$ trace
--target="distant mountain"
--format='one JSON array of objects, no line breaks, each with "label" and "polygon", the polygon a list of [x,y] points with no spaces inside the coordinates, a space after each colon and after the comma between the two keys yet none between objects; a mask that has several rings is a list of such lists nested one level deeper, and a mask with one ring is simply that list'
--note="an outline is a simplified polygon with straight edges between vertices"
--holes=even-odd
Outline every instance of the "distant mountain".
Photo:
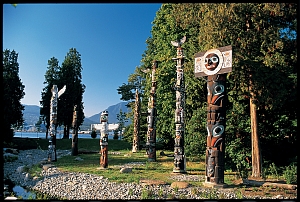
[{"label": "distant mountain", "polygon": [[[25,110],[24,108],[23,115],[25,125],[35,125],[38,120],[39,120],[40,112],[40,107],[36,105],[25,105],[24,103]],[[120,102],[120,103],[110,106],[106,109],[102,110],[107,110],[109,114],[108,118],[108,122],[111,123],[116,123],[118,122],[117,118],[117,114],[119,114],[121,108],[123,113],[124,112],[128,112],[126,105],[129,102]],[[85,118],[83,123],[80,127],[81,130],[85,130],[90,129],[91,124],[95,124],[100,123],[100,115],[102,111],[100,112],[90,117]]]},{"label": "distant mountain", "polygon": [[127,102],[120,102],[120,103],[110,106],[106,109],[103,110],[97,114],[94,115],[90,117],[88,117],[88,119],[97,123],[100,123],[100,115],[102,112],[103,111],[108,111],[108,123],[116,123],[118,122],[117,118],[117,114],[119,114],[121,110],[126,113],[128,112],[128,109],[126,105],[129,103]]},{"label": "distant mountain", "polygon": [[39,120],[40,112],[40,107],[35,105],[22,105],[25,107],[23,113],[23,118],[25,122],[25,125],[35,125],[38,120]]}]

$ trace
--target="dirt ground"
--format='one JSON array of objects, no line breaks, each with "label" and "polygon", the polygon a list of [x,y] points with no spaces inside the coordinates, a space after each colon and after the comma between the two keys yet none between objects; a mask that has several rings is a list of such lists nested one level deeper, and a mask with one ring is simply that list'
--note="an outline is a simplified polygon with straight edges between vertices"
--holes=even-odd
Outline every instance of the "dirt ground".
[{"label": "dirt ground", "polygon": [[256,180],[244,180],[241,179],[234,181],[234,183],[239,190],[240,190],[242,194],[249,197],[250,198],[254,199],[258,197],[275,197],[279,199],[297,199],[297,185],[293,186],[294,185],[288,185],[283,181],[279,181],[275,179],[268,179],[264,181]]}]

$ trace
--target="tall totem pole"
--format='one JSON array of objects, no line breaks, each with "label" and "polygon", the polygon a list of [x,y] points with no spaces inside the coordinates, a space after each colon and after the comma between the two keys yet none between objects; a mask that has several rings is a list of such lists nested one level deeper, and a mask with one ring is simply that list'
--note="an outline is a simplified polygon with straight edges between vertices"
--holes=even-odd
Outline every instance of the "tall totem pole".
[{"label": "tall totem pole", "polygon": [[157,61],[153,61],[152,72],[152,76],[151,74],[152,80],[152,84],[150,92],[150,96],[148,102],[148,114],[147,119],[148,127],[147,134],[146,151],[148,155],[148,161],[156,161],[156,128],[155,124],[156,114],[156,83],[155,74],[157,66]]},{"label": "tall totem pole", "polygon": [[181,40],[176,42],[172,41],[171,42],[172,45],[177,47],[177,57],[172,59],[177,62],[176,68],[177,76],[176,83],[174,86],[174,88],[176,92],[176,99],[175,120],[175,124],[176,128],[175,131],[176,133],[174,149],[174,165],[173,172],[176,173],[186,173],[186,158],[184,152],[184,135],[185,129],[184,118],[185,96],[184,71],[183,73],[184,61],[183,48],[180,46],[186,41],[186,37],[184,36]]},{"label": "tall totem pole", "polygon": [[140,123],[140,99],[138,89],[136,89],[135,98],[135,103],[134,120],[134,131],[133,144],[132,151],[133,153],[138,151],[139,149],[139,139]]},{"label": "tall totem pole", "polygon": [[57,85],[53,85],[52,90],[51,88],[52,95],[50,103],[50,128],[49,126],[50,136],[48,150],[48,162],[55,161],[57,161],[56,150],[56,133],[57,115],[57,102],[59,97],[65,92],[66,88],[66,86],[64,86],[58,93],[58,90]]},{"label": "tall totem pole", "polygon": [[101,153],[100,160],[100,166],[103,168],[107,168],[108,166],[108,122],[108,111],[104,111],[101,113],[100,120],[101,125],[100,134],[100,155]]},{"label": "tall totem pole", "polygon": [[227,46],[209,50],[208,51],[195,54],[195,77],[206,77],[207,85],[207,130],[208,134],[207,137],[206,158],[205,162],[206,166],[205,175],[205,181],[204,185],[212,187],[216,185],[223,186],[224,185],[224,164],[225,148],[226,108],[227,93],[226,92],[226,77],[227,73],[232,71],[232,50],[231,46]]},{"label": "tall totem pole", "polygon": [[77,122],[77,111],[76,109],[77,105],[74,106],[73,116],[72,127],[73,127],[72,138],[72,156],[74,156],[78,155],[78,137]]}]

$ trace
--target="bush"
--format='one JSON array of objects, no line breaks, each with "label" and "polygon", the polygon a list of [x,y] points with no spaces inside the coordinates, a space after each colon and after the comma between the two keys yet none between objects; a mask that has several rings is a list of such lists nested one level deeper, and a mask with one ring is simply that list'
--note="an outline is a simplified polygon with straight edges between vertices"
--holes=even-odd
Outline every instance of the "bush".
[{"label": "bush", "polygon": [[119,139],[118,133],[114,133],[113,139],[115,140]]},{"label": "bush", "polygon": [[94,140],[97,136],[97,134],[95,130],[94,129],[91,133],[91,136]]},{"label": "bush", "polygon": [[292,164],[293,165],[288,166],[284,172],[284,177],[286,181],[287,184],[297,184],[297,166],[296,166]]},{"label": "bush", "polygon": [[3,141],[8,142],[6,143],[10,143],[12,141],[14,134],[13,128],[12,130],[10,127],[10,126],[8,127],[3,127],[2,131],[3,133],[1,134],[5,134],[3,136]]}]

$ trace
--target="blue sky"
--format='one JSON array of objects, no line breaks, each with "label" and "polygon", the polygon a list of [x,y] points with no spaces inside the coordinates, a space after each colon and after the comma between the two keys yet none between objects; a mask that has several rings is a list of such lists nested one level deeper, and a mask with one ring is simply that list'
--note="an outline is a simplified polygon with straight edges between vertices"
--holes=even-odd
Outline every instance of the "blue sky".
[{"label": "blue sky", "polygon": [[44,86],[45,76],[49,59],[53,57],[58,58],[60,67],[70,48],[75,48],[81,54],[82,74],[82,82],[86,87],[83,97],[85,117],[89,117],[100,112],[110,106],[121,102],[121,96],[117,92],[117,88],[127,81],[130,74],[134,73],[135,68],[141,64],[142,55],[146,49],[146,39],[151,36],[152,23],[162,3],[118,3],[106,4],[102,3],[92,4],[47,4],[17,4],[17,8],[9,4],[3,4],[3,49],[15,50],[18,54],[19,72],[19,76],[25,88],[25,95],[21,102],[23,104],[40,106],[41,93]]}]

